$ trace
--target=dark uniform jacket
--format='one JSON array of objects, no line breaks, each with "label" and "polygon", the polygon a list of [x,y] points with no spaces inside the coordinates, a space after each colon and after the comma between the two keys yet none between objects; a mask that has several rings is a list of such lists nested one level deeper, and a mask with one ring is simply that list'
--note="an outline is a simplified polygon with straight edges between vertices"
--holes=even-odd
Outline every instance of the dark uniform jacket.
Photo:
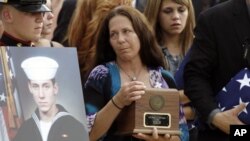
[{"label": "dark uniform jacket", "polygon": [[[199,18],[195,30],[195,38],[192,49],[189,62],[186,65],[185,70],[184,68],[185,93],[190,99],[201,115],[202,119],[206,122],[208,119],[209,115],[214,109],[218,108],[215,97],[220,90],[229,82],[231,78],[239,72],[244,67],[248,66],[246,61],[243,56],[245,48],[243,47],[247,39],[250,38],[250,19],[247,8],[245,0],[229,0],[210,9],[202,13]],[[217,134],[212,134],[215,136]]]},{"label": "dark uniform jacket", "polygon": [[24,47],[34,46],[34,45],[33,43],[29,41],[30,42],[23,41],[12,36],[6,32],[4,32],[0,40],[0,46],[15,46],[19,47],[26,46]]},{"label": "dark uniform jacket", "polygon": [[[87,132],[84,127],[83,124],[78,121],[65,110],[62,106],[58,105],[59,111],[56,115],[53,120],[54,120],[50,129],[48,136],[47,141],[84,141],[86,140],[86,136],[88,136]],[[32,116],[32,117],[23,123],[16,136],[14,140],[15,141],[43,141],[39,129],[40,131],[39,120],[39,113],[37,109]]]}]

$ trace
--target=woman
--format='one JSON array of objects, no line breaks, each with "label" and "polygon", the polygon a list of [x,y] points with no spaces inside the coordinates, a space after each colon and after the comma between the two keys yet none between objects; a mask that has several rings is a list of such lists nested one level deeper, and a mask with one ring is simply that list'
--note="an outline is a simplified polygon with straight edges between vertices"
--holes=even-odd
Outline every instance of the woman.
[{"label": "woman", "polygon": [[168,70],[174,75],[177,69],[183,58],[189,49],[193,41],[193,29],[195,25],[195,19],[193,7],[191,0],[181,0],[183,1],[175,0],[148,0],[147,7],[146,5],[145,15],[148,19],[150,23],[154,26],[156,36],[158,44],[162,47],[163,52],[169,65]]},{"label": "woman", "polygon": [[[51,41],[50,38],[51,34],[53,31],[53,26],[54,18],[54,14],[51,12],[46,12],[45,14],[44,12],[43,21],[43,28],[41,33],[41,37],[36,43],[35,41],[35,46],[42,47],[62,47],[64,46],[59,43],[54,41]],[[46,6],[50,8],[50,9],[52,8],[51,4],[51,0],[47,0]]]},{"label": "woman", "polygon": [[[173,87],[173,80],[168,72],[164,71],[163,67],[165,66],[163,56],[158,46],[154,37],[153,30],[143,15],[137,10],[129,6],[120,6],[120,7],[113,9],[105,18],[100,28],[97,40],[95,55],[95,60],[92,64],[88,64],[93,68],[84,86],[84,98],[86,105],[87,118],[90,132],[90,140],[97,140],[101,138],[104,140],[115,141],[136,140],[140,139],[147,140],[166,140],[188,140],[188,132],[183,113],[180,114],[180,130],[182,133],[180,136],[167,134],[163,136],[158,136],[156,128],[152,129],[153,135],[148,135],[140,133],[130,136],[115,136],[114,134],[116,126],[115,120],[117,116],[124,107],[130,105],[132,102],[141,98],[145,92],[145,87],[150,88],[159,86],[160,83],[163,89]],[[169,81],[165,82],[163,75],[167,77]]]},{"label": "woman", "polygon": [[132,5],[132,0],[83,0],[77,2],[77,6],[69,26],[68,32],[65,39],[68,43],[68,46],[75,47],[77,47],[79,62],[82,80],[84,82],[85,82],[87,75],[87,71],[89,67],[88,63],[92,61],[93,59],[93,54],[95,50],[96,49],[94,49],[98,31],[99,30],[99,26],[103,19],[109,11],[116,7],[120,5]]},{"label": "woman", "polygon": [[[193,31],[195,24],[195,16],[193,7],[192,0],[148,0],[145,12],[146,16],[150,22],[154,27],[156,37],[157,41],[161,48],[169,67],[167,69],[176,77],[183,77],[181,76],[176,76],[176,72],[178,69],[184,57],[191,46],[194,36]],[[193,121],[195,118],[194,108],[190,107],[189,104],[190,100],[185,96],[182,90],[182,86],[177,89],[181,89],[180,94],[181,101],[184,105],[184,111],[186,119],[189,121],[191,130],[194,126],[193,125]],[[181,85],[177,83],[179,87]],[[190,138],[192,140],[196,140],[191,138]]]}]

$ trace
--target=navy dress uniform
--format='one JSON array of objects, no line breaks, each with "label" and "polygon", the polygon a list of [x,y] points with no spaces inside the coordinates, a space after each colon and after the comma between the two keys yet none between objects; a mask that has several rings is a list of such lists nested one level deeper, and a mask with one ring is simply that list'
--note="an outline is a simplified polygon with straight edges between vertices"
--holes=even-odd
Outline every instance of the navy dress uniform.
[{"label": "navy dress uniform", "polygon": [[[46,0],[6,0],[4,1],[0,1],[0,5],[10,5],[17,9],[18,10],[24,12],[33,13],[44,12],[48,12],[52,11],[46,6]],[[19,47],[26,46],[35,46],[33,45],[35,44],[30,41],[23,41],[22,39],[18,39],[12,36],[11,33],[7,33],[5,30],[0,40],[0,46],[15,46]]]},{"label": "navy dress uniform", "polygon": [[[87,128],[85,128],[83,124],[76,119],[60,104],[56,104],[57,112],[50,115],[54,115],[49,121],[42,119],[41,113],[43,113],[39,107],[32,113],[31,117],[24,122],[21,126],[16,135],[13,141],[84,141],[88,135]],[[25,73],[28,79],[32,81],[42,81],[51,80],[55,79],[56,74],[59,67],[59,64],[53,59],[48,57],[42,56],[37,56],[35,57],[31,57],[26,59],[22,62],[21,66]],[[45,95],[46,92],[40,92]],[[45,100],[52,97],[46,97]],[[51,111],[56,111],[55,109]],[[50,111],[45,111],[48,112]]]}]

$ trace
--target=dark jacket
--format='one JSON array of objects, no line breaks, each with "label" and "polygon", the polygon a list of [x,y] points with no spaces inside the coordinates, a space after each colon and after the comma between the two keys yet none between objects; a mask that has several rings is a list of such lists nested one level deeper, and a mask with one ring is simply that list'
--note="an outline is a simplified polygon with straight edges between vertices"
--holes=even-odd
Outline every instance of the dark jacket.
[{"label": "dark jacket", "polygon": [[193,104],[197,109],[201,115],[203,121],[206,122],[211,111],[218,108],[215,98],[217,94],[230,80],[233,76],[243,68],[247,66],[247,63],[243,56],[244,56],[244,48],[243,46],[246,39],[250,37],[250,19],[248,14],[245,0],[229,0],[229,1],[219,4],[213,7],[201,14],[198,20],[197,25],[195,29],[195,37],[189,62],[186,65],[184,71],[184,80],[185,84],[184,87],[185,93],[191,100]]},{"label": "dark jacket", "polygon": [[34,46],[34,45],[35,44],[30,41],[23,41],[14,37],[6,32],[4,30],[4,32],[0,40],[0,46],[10,46],[23,47],[23,46],[27,47]]},{"label": "dark jacket", "polygon": [[[55,117],[49,132],[47,141],[84,141],[87,139],[88,133],[85,129],[83,125],[67,112],[62,106],[58,105],[59,111]],[[39,125],[39,113],[37,109],[36,112],[31,116],[33,117],[29,119],[23,123],[16,136],[14,140],[15,141],[43,141],[42,138],[40,131],[39,131],[41,127]]]}]

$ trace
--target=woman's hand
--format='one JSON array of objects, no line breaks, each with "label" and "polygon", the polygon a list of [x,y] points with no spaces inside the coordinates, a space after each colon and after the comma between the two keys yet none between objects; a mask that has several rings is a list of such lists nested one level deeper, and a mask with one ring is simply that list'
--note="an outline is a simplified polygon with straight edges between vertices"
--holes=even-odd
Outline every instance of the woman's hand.
[{"label": "woman's hand", "polygon": [[163,135],[159,135],[158,132],[157,128],[154,127],[153,129],[153,133],[151,135],[145,134],[140,133],[132,135],[136,138],[141,139],[147,141],[180,141],[180,137],[177,135],[173,135],[167,134]]},{"label": "woman's hand", "polygon": [[146,87],[143,82],[137,81],[130,81],[132,82],[128,82],[121,86],[120,90],[118,92],[113,98],[115,102],[118,106],[122,108],[131,104],[132,102],[137,100],[140,99],[143,94],[145,94],[145,89]]}]

